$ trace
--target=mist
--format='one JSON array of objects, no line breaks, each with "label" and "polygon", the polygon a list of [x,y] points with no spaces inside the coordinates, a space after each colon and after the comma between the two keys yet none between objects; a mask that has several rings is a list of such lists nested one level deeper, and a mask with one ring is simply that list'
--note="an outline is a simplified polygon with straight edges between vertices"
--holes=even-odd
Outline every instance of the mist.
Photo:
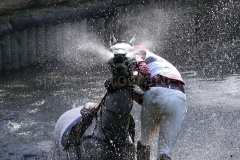
[{"label": "mist", "polygon": [[121,12],[115,17],[115,32],[117,32],[121,40],[128,40],[134,35],[136,39],[136,44],[141,44],[145,46],[155,53],[161,56],[171,62],[181,71],[197,71],[199,75],[206,77],[211,76],[221,77],[225,75],[239,72],[239,37],[239,22],[235,20],[239,17],[239,2],[235,1],[220,1],[214,2],[210,1],[205,3],[199,2],[200,4],[179,2],[175,4],[170,2],[165,5],[161,3],[158,5],[132,6],[122,8]]},{"label": "mist", "polygon": [[71,28],[71,32],[65,37],[63,38],[67,39],[63,52],[60,57],[60,61],[75,67],[87,67],[97,65],[104,63],[106,63],[113,55],[109,50],[101,41],[97,36],[90,33],[83,33],[82,32],[80,36],[74,36],[79,31],[72,29]]}]

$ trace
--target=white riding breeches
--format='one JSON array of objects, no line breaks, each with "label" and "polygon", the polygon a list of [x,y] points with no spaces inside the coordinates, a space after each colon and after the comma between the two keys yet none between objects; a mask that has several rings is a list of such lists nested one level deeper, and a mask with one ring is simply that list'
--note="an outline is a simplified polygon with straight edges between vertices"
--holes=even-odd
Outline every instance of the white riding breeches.
[{"label": "white riding breeches", "polygon": [[140,142],[144,145],[150,145],[153,138],[159,127],[158,153],[158,156],[164,153],[170,157],[171,152],[174,144],[176,140],[184,119],[187,111],[186,104],[186,97],[184,93],[178,90],[171,89],[162,87],[152,87],[144,93],[141,114],[141,131]]}]

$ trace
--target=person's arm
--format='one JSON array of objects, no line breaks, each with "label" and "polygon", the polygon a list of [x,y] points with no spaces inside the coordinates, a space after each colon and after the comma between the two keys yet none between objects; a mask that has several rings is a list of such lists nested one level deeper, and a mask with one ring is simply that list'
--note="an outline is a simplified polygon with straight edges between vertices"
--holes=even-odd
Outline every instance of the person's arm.
[{"label": "person's arm", "polygon": [[150,77],[150,71],[146,63],[141,55],[136,55],[136,58],[135,59],[137,63],[135,70],[135,83],[140,86],[143,90],[145,90],[149,89]]},{"label": "person's arm", "polygon": [[133,98],[135,102],[136,102],[140,105],[142,105],[143,101],[143,93],[139,92],[141,91],[134,90]]}]

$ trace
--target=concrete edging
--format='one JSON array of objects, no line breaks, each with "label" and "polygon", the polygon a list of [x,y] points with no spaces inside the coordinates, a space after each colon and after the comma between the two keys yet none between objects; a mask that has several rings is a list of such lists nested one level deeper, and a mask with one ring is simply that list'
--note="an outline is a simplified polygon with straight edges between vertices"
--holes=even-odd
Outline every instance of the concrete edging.
[{"label": "concrete edging", "polygon": [[7,34],[14,30],[21,30],[30,28],[35,27],[39,27],[43,25],[54,24],[56,24],[64,22],[77,20],[81,19],[88,18],[106,17],[114,15],[116,12],[116,6],[112,4],[108,4],[110,5],[91,6],[93,7],[86,8],[82,8],[69,10],[55,13],[49,13],[37,16],[33,16],[21,18],[18,18],[10,20],[9,23],[0,26],[0,36]]}]

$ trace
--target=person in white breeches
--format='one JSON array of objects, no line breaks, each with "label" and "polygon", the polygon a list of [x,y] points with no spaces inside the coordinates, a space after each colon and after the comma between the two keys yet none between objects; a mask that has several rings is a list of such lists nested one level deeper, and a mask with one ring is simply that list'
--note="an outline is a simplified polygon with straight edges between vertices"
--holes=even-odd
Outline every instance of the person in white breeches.
[{"label": "person in white breeches", "polygon": [[150,82],[147,83],[149,87],[144,93],[142,98],[141,121],[141,133],[140,138],[137,144],[137,156],[138,160],[150,160],[150,147],[152,140],[158,129],[159,129],[158,148],[158,156],[157,160],[171,160],[171,153],[174,144],[176,140],[185,117],[187,111],[186,102],[186,98],[184,88],[185,84],[180,74],[176,68],[170,63],[161,57],[154,54],[144,47],[140,45],[135,45],[138,54],[147,65],[151,76],[150,78]]},{"label": "person in white breeches", "polygon": [[149,146],[153,137],[158,129],[159,127],[158,150],[158,156],[165,154],[169,157],[172,149],[173,149],[173,145],[179,132],[186,113],[186,98],[184,94],[180,91],[161,87],[151,87],[150,90],[146,91],[143,97],[143,101],[141,113],[141,135],[140,140],[141,144],[145,146]]}]

